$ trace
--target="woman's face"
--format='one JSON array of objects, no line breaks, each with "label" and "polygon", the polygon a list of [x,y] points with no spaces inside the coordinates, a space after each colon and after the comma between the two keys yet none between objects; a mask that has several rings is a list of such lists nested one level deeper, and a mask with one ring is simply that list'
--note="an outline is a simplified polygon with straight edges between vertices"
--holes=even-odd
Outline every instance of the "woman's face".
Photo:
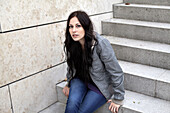
[{"label": "woman's face", "polygon": [[74,41],[78,41],[82,44],[84,41],[85,31],[81,24],[80,23],[77,17],[73,17],[73,19],[72,17],[69,23],[69,31],[71,36]]}]

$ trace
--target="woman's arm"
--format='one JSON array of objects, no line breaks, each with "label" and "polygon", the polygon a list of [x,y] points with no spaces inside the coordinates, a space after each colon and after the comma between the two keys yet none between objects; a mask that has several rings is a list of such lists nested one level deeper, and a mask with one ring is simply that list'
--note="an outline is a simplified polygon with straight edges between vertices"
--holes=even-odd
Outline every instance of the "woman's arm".
[{"label": "woman's arm", "polygon": [[118,62],[113,49],[110,43],[107,39],[103,38],[105,39],[100,40],[102,41],[100,42],[98,47],[99,53],[100,58],[104,65],[107,72],[110,76],[110,79],[112,80],[108,81],[112,85],[112,89],[114,93],[111,99],[112,99],[113,102],[118,104],[122,105],[124,98],[125,91],[124,90],[124,83],[123,85],[124,79],[124,75],[122,70],[119,64],[118,63]]}]

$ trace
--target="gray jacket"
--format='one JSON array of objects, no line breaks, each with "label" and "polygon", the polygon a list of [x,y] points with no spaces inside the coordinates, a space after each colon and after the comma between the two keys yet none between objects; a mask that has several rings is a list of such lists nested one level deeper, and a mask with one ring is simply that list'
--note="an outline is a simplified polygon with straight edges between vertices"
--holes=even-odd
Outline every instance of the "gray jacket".
[{"label": "gray jacket", "polygon": [[[109,41],[98,34],[96,32],[96,37],[98,41],[98,43],[95,47],[94,45],[92,58],[93,58],[92,66],[90,69],[90,75],[93,81],[105,97],[107,100],[111,99],[116,103],[122,105],[123,103],[125,91],[124,90],[124,86],[123,81],[124,83],[124,77],[123,72],[118,62],[112,47]],[[71,75],[68,70],[67,73],[67,78],[68,82],[72,79]],[[76,72],[74,69],[73,73],[73,77],[74,76]]]}]

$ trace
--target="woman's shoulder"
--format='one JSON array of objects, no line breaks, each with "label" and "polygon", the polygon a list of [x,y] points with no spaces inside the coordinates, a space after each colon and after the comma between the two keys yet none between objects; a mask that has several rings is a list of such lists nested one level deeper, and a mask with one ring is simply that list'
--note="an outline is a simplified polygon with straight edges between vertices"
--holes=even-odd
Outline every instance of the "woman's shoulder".
[{"label": "woman's shoulder", "polygon": [[98,42],[98,44],[96,45],[101,46],[104,44],[105,45],[106,44],[110,44],[110,42],[105,38],[101,35],[99,33],[95,32],[95,36]]},{"label": "woman's shoulder", "polygon": [[99,43],[100,42],[105,38],[99,34],[100,33],[95,32],[95,36]]},{"label": "woman's shoulder", "polygon": [[103,36],[96,32],[95,35],[95,36],[97,40],[97,44],[95,45],[96,47],[97,52],[98,50],[98,53],[100,53],[102,49],[110,48],[111,46],[110,42],[105,38]]}]

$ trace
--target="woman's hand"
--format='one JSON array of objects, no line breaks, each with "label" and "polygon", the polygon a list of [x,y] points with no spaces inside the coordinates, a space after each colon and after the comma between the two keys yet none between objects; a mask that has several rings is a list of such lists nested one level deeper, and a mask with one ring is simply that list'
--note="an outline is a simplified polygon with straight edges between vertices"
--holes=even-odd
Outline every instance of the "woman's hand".
[{"label": "woman's hand", "polygon": [[64,95],[68,97],[69,95],[69,87],[65,86],[63,89],[63,91]]},{"label": "woman's hand", "polygon": [[112,100],[108,100],[107,104],[108,103],[110,103],[109,110],[113,113],[118,113],[118,112],[120,105],[113,103]]}]

